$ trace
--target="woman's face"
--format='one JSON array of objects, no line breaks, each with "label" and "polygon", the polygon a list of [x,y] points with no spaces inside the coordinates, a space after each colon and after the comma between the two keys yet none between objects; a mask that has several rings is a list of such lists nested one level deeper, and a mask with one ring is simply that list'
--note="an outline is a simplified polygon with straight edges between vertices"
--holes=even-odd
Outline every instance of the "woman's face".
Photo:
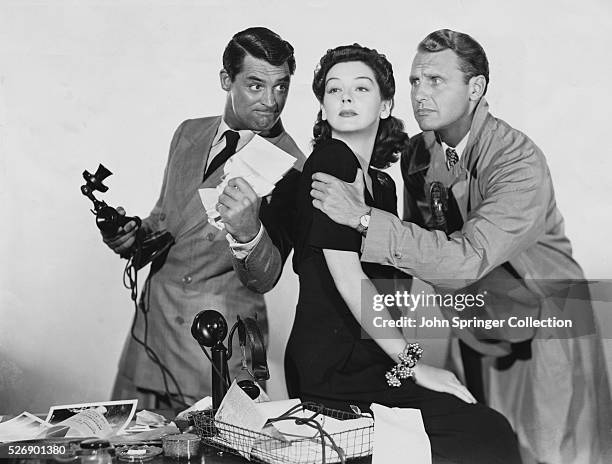
[{"label": "woman's face", "polygon": [[328,72],[325,83],[325,92],[321,106],[323,118],[327,120],[333,131],[337,133],[372,132],[376,133],[380,118],[388,117],[390,110],[390,101],[382,100],[380,90],[373,71],[369,66],[360,61],[352,61],[335,64]]}]

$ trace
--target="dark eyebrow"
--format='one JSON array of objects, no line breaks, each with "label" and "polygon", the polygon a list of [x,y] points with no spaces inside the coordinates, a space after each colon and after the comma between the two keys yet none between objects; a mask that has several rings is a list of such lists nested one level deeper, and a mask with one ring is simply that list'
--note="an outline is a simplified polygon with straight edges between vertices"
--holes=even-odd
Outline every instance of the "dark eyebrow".
[{"label": "dark eyebrow", "polygon": [[263,83],[264,81],[258,77],[253,75],[250,75],[246,77],[247,80],[256,82]]},{"label": "dark eyebrow", "polygon": [[[374,82],[370,77],[366,76],[357,76],[359,77],[355,77],[354,80],[365,79],[366,79],[373,83]],[[335,77],[330,77],[332,78],[328,78],[325,83],[327,85],[328,82],[332,80],[338,80],[341,78]]]},{"label": "dark eyebrow", "polygon": [[[265,80],[255,75],[248,75],[246,78],[247,81],[251,82],[264,84]],[[286,83],[290,82],[290,75],[286,75],[279,79],[274,82],[274,86],[280,83]]]}]

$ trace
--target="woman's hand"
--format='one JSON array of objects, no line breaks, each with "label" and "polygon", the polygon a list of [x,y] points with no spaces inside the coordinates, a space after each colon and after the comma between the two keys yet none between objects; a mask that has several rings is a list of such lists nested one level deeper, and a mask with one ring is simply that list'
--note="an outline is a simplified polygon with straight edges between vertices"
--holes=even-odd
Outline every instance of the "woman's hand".
[{"label": "woman's hand", "polygon": [[476,403],[477,401],[469,391],[457,378],[453,373],[447,370],[438,368],[424,364],[417,364],[414,368],[415,377],[414,378],[416,383],[421,386],[435,391],[453,394],[460,399],[468,403]]}]

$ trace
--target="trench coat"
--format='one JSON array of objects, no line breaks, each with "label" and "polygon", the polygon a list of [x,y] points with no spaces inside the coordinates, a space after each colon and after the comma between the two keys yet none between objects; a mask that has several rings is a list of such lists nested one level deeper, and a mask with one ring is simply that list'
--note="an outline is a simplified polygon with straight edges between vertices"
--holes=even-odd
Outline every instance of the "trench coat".
[{"label": "trench coat", "polygon": [[[361,260],[391,265],[434,286],[457,291],[476,284],[486,291],[488,276],[509,265],[516,277],[539,301],[534,318],[563,317],[563,311],[578,301],[584,324],[595,329],[592,306],[584,289],[584,274],[572,255],[571,243],[565,235],[563,218],[556,204],[551,176],[543,153],[527,136],[489,113],[487,101],[482,98],[475,110],[467,144],[459,163],[454,168],[457,179],[451,187],[462,221],[461,229],[449,234],[427,228],[430,214],[429,200],[422,189],[432,162],[443,159],[442,147],[432,130],[424,132],[411,139],[409,152],[402,157],[401,165],[406,191],[404,222],[383,211],[373,210],[367,235],[364,241]],[[558,328],[537,328],[531,336],[530,355],[526,357],[508,357],[507,344],[490,344],[462,338],[473,348],[485,354],[484,375],[487,402],[509,419],[524,450],[540,463],[609,463],[612,432],[610,392],[601,340],[594,330],[569,334]],[[559,303],[559,283],[568,283],[564,303]],[[582,295],[572,298],[572,288],[582,289]]]}]

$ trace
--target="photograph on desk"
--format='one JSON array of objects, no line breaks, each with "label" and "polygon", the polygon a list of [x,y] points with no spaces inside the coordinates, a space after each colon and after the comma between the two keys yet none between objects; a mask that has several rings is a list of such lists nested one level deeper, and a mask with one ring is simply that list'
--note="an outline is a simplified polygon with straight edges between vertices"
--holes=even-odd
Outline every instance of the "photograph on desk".
[{"label": "photograph on desk", "polygon": [[[352,456],[375,462],[399,462],[407,454],[417,461],[480,464],[612,464],[612,216],[610,212],[612,157],[607,138],[612,124],[612,3],[608,0],[517,0],[409,2],[402,0],[267,1],[223,0],[0,0],[0,203],[3,210],[0,245],[0,437],[83,434],[111,437],[112,444],[157,441],[175,433],[177,446],[184,444],[183,431],[200,436],[205,449],[222,446],[227,459],[280,462],[304,451],[299,460],[318,462]],[[348,417],[364,422],[357,441],[336,423]],[[284,411],[252,413],[283,404]]]},{"label": "photograph on desk", "polygon": [[63,426],[68,427],[66,436],[87,436],[108,437],[121,434],[130,423],[136,411],[137,399],[127,401],[114,401],[52,406],[50,409],[45,422],[54,426]]}]

